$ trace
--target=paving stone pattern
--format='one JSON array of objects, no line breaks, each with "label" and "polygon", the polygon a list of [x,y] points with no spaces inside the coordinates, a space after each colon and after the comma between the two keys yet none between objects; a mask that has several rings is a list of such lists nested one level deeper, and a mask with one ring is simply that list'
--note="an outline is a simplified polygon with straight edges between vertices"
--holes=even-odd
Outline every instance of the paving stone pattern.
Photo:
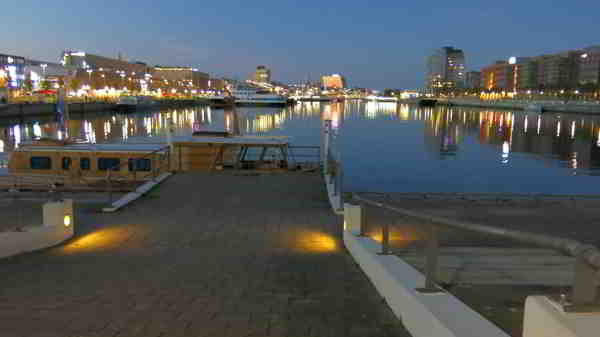
[{"label": "paving stone pattern", "polygon": [[354,336],[358,337],[409,336],[362,272],[344,249],[341,240],[341,219],[330,211],[320,176],[311,174],[242,175],[197,173],[175,175],[150,194],[115,214],[100,214],[97,207],[80,207],[77,211],[79,225],[75,239],[63,246],[0,261],[0,337],[190,336]]}]

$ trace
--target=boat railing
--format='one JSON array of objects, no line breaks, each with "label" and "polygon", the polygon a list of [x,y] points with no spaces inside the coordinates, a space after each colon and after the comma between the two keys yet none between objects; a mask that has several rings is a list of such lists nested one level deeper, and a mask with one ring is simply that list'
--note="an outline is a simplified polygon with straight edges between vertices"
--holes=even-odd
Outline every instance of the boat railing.
[{"label": "boat railing", "polygon": [[320,165],[321,150],[320,146],[289,146],[288,149],[289,156],[288,157],[289,167],[310,167],[311,165],[316,166]]},{"label": "boat railing", "polygon": [[[171,155],[170,146],[166,146],[148,153],[141,157],[134,158],[110,167],[107,169],[106,178],[106,187],[109,203],[111,203],[113,198],[112,196],[115,186],[120,183],[130,183],[136,186],[140,181],[155,180],[160,174],[170,170],[171,162]],[[150,171],[139,169],[137,165],[139,160],[152,159],[151,163]],[[112,173],[113,172],[120,171],[122,167],[132,165],[125,176],[121,174],[117,175]]]},{"label": "boat railing", "polygon": [[600,279],[600,250],[595,246],[566,238],[462,221],[432,215],[398,207],[387,194],[374,199],[366,197],[362,194],[352,193],[352,203],[361,206],[361,218],[358,236],[366,236],[370,233],[374,218],[368,216],[375,209],[383,210],[396,216],[380,220],[381,232],[373,234],[381,244],[381,255],[391,254],[390,239],[390,224],[401,218],[407,218],[415,220],[424,225],[422,238],[425,244],[425,260],[424,271],[426,280],[423,288],[418,290],[424,293],[434,293],[444,291],[437,285],[438,267],[438,257],[440,249],[440,236],[442,228],[447,229],[457,230],[519,243],[529,246],[544,248],[559,252],[575,258],[574,277],[571,294],[567,296],[562,294],[555,299],[561,304],[565,312],[600,312],[600,297],[598,291],[598,283]]}]

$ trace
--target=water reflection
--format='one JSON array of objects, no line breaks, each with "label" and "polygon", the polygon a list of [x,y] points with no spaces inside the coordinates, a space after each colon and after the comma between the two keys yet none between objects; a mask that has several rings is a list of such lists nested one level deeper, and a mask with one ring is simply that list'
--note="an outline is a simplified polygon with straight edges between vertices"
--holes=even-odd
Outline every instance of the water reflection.
[{"label": "water reflection", "polygon": [[[105,113],[74,115],[68,123],[70,136],[97,143],[131,141],[165,136],[167,120],[171,119],[175,125],[175,134],[188,135],[194,131],[209,130],[225,130],[240,135],[288,135],[293,137],[293,142],[299,145],[319,145],[319,127],[324,119],[331,120],[334,132],[339,135],[343,129],[342,153],[355,154],[358,164],[350,163],[356,177],[373,176],[365,181],[395,179],[411,165],[420,166],[421,170],[439,168],[435,161],[444,162],[443,171],[431,171],[429,175],[448,176],[458,180],[473,174],[470,170],[478,170],[479,184],[492,184],[486,179],[492,174],[516,181],[525,169],[549,173],[548,168],[560,168],[563,176],[578,175],[596,175],[600,166],[600,117],[574,114],[544,114],[485,109],[450,107],[419,107],[387,102],[346,101],[331,103],[305,102],[286,108],[241,108],[225,110],[199,107],[130,114]],[[65,138],[52,117],[20,121],[0,121],[0,150],[10,151],[23,140],[35,137],[50,137]],[[371,175],[372,168],[376,166],[382,176]]]}]

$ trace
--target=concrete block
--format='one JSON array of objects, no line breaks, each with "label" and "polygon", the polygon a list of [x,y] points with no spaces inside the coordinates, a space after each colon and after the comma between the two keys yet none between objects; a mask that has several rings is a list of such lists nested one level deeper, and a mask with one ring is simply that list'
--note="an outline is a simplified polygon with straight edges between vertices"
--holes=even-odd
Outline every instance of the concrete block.
[{"label": "concrete block", "polygon": [[378,255],[380,248],[379,243],[367,237],[358,237],[358,231],[344,231],[344,242],[349,252],[360,266],[379,292],[385,299],[395,314],[414,337],[508,337],[507,334],[467,306],[449,293],[423,294],[415,290],[424,286],[426,277],[395,255]]},{"label": "concrete block", "polygon": [[544,296],[531,296],[527,298],[525,306],[523,337],[543,337],[547,336],[568,337],[595,337],[600,335],[600,311],[595,313],[565,313],[560,305]]},{"label": "concrete block", "polygon": [[362,207],[359,205],[354,205],[347,203],[345,203],[343,208],[344,212],[344,230],[354,232],[360,232],[361,225],[362,221]]},{"label": "concrete block", "polygon": [[[49,202],[43,205],[44,225],[39,227],[28,227],[26,231],[18,232],[0,232],[0,258],[2,258],[46,248],[57,245],[72,237],[74,233],[75,221],[72,200],[63,200],[65,201]],[[64,218],[68,215],[68,221]]]}]

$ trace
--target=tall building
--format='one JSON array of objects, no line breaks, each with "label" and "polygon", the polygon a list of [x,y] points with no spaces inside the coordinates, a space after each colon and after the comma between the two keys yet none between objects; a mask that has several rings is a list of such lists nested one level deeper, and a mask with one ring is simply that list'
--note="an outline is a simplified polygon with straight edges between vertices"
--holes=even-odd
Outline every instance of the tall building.
[{"label": "tall building", "polygon": [[265,66],[261,65],[257,67],[255,74],[255,80],[256,82],[265,83],[270,83],[271,81],[271,70]]},{"label": "tall building", "polygon": [[526,58],[521,58],[517,61],[515,65],[516,67],[515,71],[516,77],[516,90],[529,90],[538,88],[537,79],[537,72],[538,64],[535,58],[524,57]]},{"label": "tall building", "polygon": [[481,88],[481,72],[477,71],[470,71],[466,73],[466,79],[465,81],[466,85],[465,87],[470,89],[474,89]]},{"label": "tall building", "polygon": [[333,74],[331,75],[325,75],[321,77],[321,85],[325,90],[336,89],[344,89],[346,86],[346,80],[342,75],[338,74]]},{"label": "tall building", "polygon": [[514,75],[515,71],[515,65],[510,63],[506,61],[497,61],[496,63],[483,68],[481,72],[482,83],[482,87],[489,90],[493,90],[514,91],[515,89]]},{"label": "tall building", "polygon": [[582,54],[579,56],[578,65],[578,84],[582,85],[591,84],[596,85],[600,84],[600,46],[596,46],[590,47],[584,49]]},{"label": "tall building", "polygon": [[465,70],[465,57],[462,50],[451,47],[444,47],[436,50],[432,55],[428,57],[427,64],[427,73],[426,84],[428,88],[461,88],[465,86],[466,73]]}]

